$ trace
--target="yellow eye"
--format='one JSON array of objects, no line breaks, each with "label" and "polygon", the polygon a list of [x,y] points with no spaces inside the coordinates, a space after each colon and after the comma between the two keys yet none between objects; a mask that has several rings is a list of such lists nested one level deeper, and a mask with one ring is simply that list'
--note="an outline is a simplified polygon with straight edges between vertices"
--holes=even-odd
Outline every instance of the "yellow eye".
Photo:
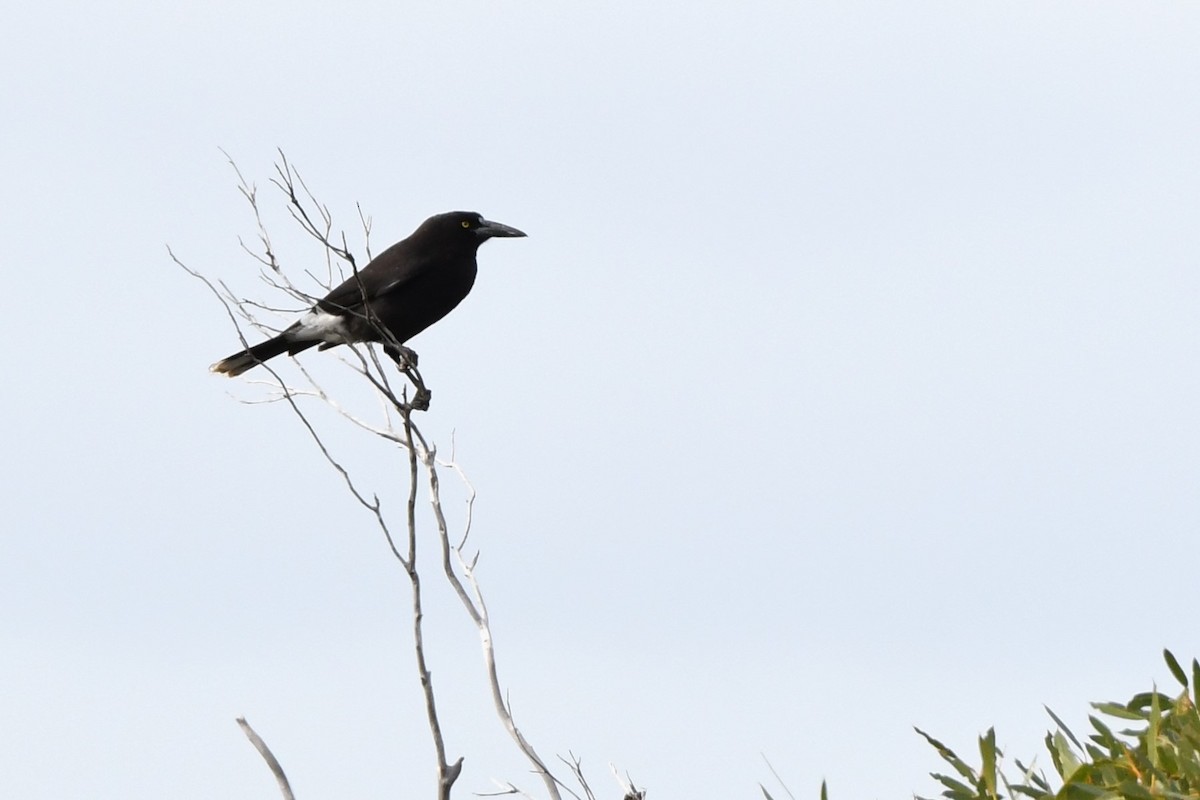
[{"label": "yellow eye", "polygon": [[470,228],[472,223],[468,220],[463,220],[460,225],[464,228]]}]

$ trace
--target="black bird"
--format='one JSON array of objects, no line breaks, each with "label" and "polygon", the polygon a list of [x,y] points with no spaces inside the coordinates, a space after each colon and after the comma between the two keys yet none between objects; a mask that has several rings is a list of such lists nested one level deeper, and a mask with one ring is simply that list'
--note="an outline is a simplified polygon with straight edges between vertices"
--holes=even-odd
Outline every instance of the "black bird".
[{"label": "black bird", "polygon": [[527,234],[503,224],[490,221],[473,212],[450,212],[430,217],[410,236],[380,253],[375,259],[320,300],[305,316],[275,337],[226,358],[210,367],[211,371],[236,376],[284,352],[293,355],[316,345],[323,350],[337,345],[358,342],[383,342],[386,352],[399,362],[402,358],[401,345],[448,314],[469,294],[477,275],[477,248],[491,237],[523,237]]}]

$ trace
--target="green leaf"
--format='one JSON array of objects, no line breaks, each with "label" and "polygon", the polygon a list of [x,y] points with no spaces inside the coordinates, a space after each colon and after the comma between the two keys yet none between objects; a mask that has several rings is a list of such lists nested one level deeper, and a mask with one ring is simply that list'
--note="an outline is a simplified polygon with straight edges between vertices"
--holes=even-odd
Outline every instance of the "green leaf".
[{"label": "green leaf", "polygon": [[920,729],[914,727],[914,729],[920,735],[932,746],[937,750],[942,758],[953,766],[960,775],[973,783],[978,779],[973,769],[964,762],[949,748]]},{"label": "green leaf", "polygon": [[1067,783],[1062,788],[1057,796],[1066,800],[1100,800],[1116,796],[1103,787],[1097,786],[1092,786],[1080,783]]},{"label": "green leaf", "polygon": [[965,794],[968,796],[974,796],[975,792],[971,787],[945,775],[934,773],[931,776],[952,791],[959,794]]},{"label": "green leaf", "polygon": [[826,781],[822,780],[820,795],[820,800],[828,800],[827,788]]},{"label": "green leaf", "polygon": [[1128,709],[1133,710],[1143,711],[1151,706],[1155,702],[1159,702],[1160,706],[1165,701],[1168,705],[1171,701],[1171,698],[1158,692],[1156,688],[1152,692],[1137,693],[1126,705]]},{"label": "green leaf", "polygon": [[1081,765],[1071,748],[1067,740],[1060,731],[1053,734],[1054,751],[1057,756],[1056,760],[1059,767],[1060,775],[1064,781],[1068,781],[1077,772]]},{"label": "green leaf", "polygon": [[1177,775],[1181,772],[1179,763],[1177,759],[1175,750],[1169,746],[1155,748],[1158,754],[1159,761],[1159,765],[1166,775]]},{"label": "green leaf", "polygon": [[1119,718],[1131,720],[1145,720],[1144,716],[1128,709],[1125,705],[1111,702],[1104,702],[1102,703],[1091,703],[1092,707],[1107,715]]},{"label": "green leaf", "polygon": [[1160,765],[1160,757],[1158,743],[1162,720],[1161,706],[1158,692],[1151,692],[1151,706],[1146,741],[1148,758],[1152,767],[1158,769]]},{"label": "green leaf", "polygon": [[1154,794],[1134,780],[1127,780],[1118,785],[1119,790],[1121,797],[1133,800],[1153,800]]},{"label": "green leaf", "polygon": [[1164,658],[1169,668],[1173,675],[1182,685],[1186,689],[1188,686],[1188,680],[1186,674],[1174,656],[1169,650],[1164,648],[1163,653]]},{"label": "green leaf", "polygon": [[760,788],[763,794],[767,800],[775,800],[760,782]]},{"label": "green leaf", "polygon": [[1089,721],[1099,734],[1091,737],[1095,742],[1108,748],[1111,755],[1116,756],[1119,751],[1119,746],[1111,729],[1095,716],[1089,715]]},{"label": "green leaf", "polygon": [[1103,785],[1108,786],[1114,785],[1119,782],[1120,776],[1116,768],[1109,762],[1099,766],[1097,770],[1100,776]]},{"label": "green leaf", "polygon": [[989,797],[997,799],[997,788],[996,784],[997,770],[997,756],[994,727],[989,729],[985,735],[980,738],[979,742],[982,759],[980,774]]},{"label": "green leaf", "polygon": [[1022,772],[1024,779],[1030,782],[1039,789],[1046,793],[1051,793],[1050,786],[1042,775],[1035,773],[1032,764],[1029,766],[1024,765],[1020,760],[1015,760],[1016,767]]},{"label": "green leaf", "polygon": [[1044,708],[1054,721],[1059,728],[1069,737],[1071,742],[1075,744],[1076,748],[1082,750],[1083,746],[1065,724],[1049,707],[1044,705]]}]

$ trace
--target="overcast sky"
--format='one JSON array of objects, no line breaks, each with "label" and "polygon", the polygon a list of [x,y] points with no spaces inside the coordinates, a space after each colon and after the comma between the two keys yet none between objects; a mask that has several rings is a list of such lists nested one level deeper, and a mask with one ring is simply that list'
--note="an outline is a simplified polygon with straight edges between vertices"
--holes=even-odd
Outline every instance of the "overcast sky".
[{"label": "overcast sky", "polygon": [[[484,245],[475,292],[447,320],[412,341],[434,396],[422,430],[461,463],[478,491],[473,530],[510,698],[528,737],[544,754],[579,754],[602,797],[618,797],[607,764],[627,770],[652,799],[758,797],[767,756],[798,797],[813,797],[823,777],[840,799],[931,794],[937,755],[911,731],[916,724],[966,754],[991,724],[1010,756],[1039,754],[1048,705],[1082,732],[1089,700],[1122,700],[1154,683],[1175,690],[1159,651],[1200,656],[1192,587],[1200,519],[1200,269],[1200,7],[1192,3],[254,3],[11,3],[0,31],[0,224],[7,303],[0,412],[4,525],[0,561],[0,797],[275,798],[274,781],[233,721],[245,714],[279,755],[300,798],[422,797],[432,792],[433,755],[412,665],[405,576],[286,407],[241,404],[264,390],[206,372],[239,344],[224,312],[165,252],[253,297],[267,297],[238,241],[256,232],[222,147],[257,185],[284,266],[298,274],[323,264],[267,184],[281,146],[361,254],[356,202],[372,217],[376,253],[437,211],[472,209],[530,234]],[[426,580],[430,659],[451,757],[466,756],[458,797],[507,779],[539,791],[489,707],[477,638],[447,587]],[[385,499],[405,476],[399,454],[327,419],[337,449]],[[356,391],[333,352],[303,354],[340,391]],[[462,489],[445,473],[445,504],[461,525]]]}]

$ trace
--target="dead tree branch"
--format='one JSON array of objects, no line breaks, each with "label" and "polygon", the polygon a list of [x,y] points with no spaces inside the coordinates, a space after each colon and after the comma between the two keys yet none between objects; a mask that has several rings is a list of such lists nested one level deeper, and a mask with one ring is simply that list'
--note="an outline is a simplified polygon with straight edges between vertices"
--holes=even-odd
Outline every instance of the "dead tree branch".
[{"label": "dead tree branch", "polygon": [[[350,365],[368,380],[381,399],[401,414],[404,424],[404,436],[390,422],[384,427],[370,426],[331,401],[330,396],[308,371],[300,368],[308,387],[294,387],[270,364],[261,365],[272,380],[258,382],[268,386],[272,395],[268,401],[284,401],[305,429],[326,462],[337,472],[353,499],[373,516],[391,551],[409,578],[412,586],[413,640],[419,679],[425,699],[429,726],[437,759],[438,800],[448,800],[453,783],[461,772],[462,759],[448,763],[424,646],[421,586],[416,557],[415,495],[418,483],[416,443],[425,441],[411,420],[411,411],[420,409],[419,402],[409,402],[406,389],[397,396],[372,345],[366,344],[366,356],[359,347],[350,347],[356,362]],[[323,400],[341,416],[409,451],[409,493],[406,548],[402,551],[391,531],[380,496],[362,490],[345,465],[333,453],[309,415],[297,400],[314,397]],[[321,243],[329,269],[324,279],[305,273],[328,291],[332,286],[335,274],[342,271],[333,265],[344,262],[357,275],[356,262],[341,234],[341,244],[334,243],[332,216],[315,199],[296,170],[281,152],[272,183],[288,197],[288,211],[306,233]],[[238,241],[263,269],[259,276],[268,286],[309,307],[317,301],[315,296],[299,289],[283,269],[264,222],[256,187],[247,181],[234,161],[229,159],[239,182],[239,191],[250,206],[258,229],[259,252]],[[267,330],[256,314],[269,306],[237,296],[230,288],[190,268],[168,248],[170,258],[190,275],[202,281],[223,306],[244,348],[249,346],[242,324]],[[243,720],[238,720],[283,785],[285,781],[275,759]],[[415,387],[417,398],[429,396],[414,359],[401,370]],[[316,224],[303,198],[317,207],[321,225]],[[358,212],[365,233],[369,236],[370,221]]]},{"label": "dead tree branch", "polygon": [[[487,607],[475,570],[478,554],[468,557],[465,551],[471,529],[475,490],[455,460],[438,461],[436,448],[429,444],[413,420],[412,412],[428,409],[429,393],[417,368],[417,358],[373,318],[370,304],[363,302],[363,317],[374,327],[390,360],[381,359],[374,344],[349,345],[341,361],[367,382],[382,412],[382,422],[373,422],[334,399],[304,365],[297,366],[303,383],[294,386],[272,364],[261,364],[270,379],[250,382],[267,388],[267,398],[251,402],[285,402],[356,502],[369,513],[410,582],[414,655],[437,765],[437,798],[448,800],[464,760],[448,761],[424,639],[423,587],[418,564],[417,495],[421,469],[426,472],[429,500],[437,527],[443,573],[477,630],[483,652],[487,678],[495,710],[512,741],[542,779],[549,800],[562,800],[560,788],[579,800],[595,800],[577,757],[565,762],[584,793],[583,797],[560,782],[521,732],[499,680],[496,655]],[[379,495],[362,487],[342,460],[333,453],[305,406],[314,399],[359,429],[402,449],[406,460],[407,484],[405,511],[406,541],[397,541]],[[327,265],[322,278],[304,270],[306,277],[328,291],[348,273],[357,278],[358,266],[344,232],[335,230],[332,213],[317,198],[281,150],[270,182],[283,194],[288,214],[310,238],[320,244]],[[265,224],[257,190],[226,153],[237,177],[239,191],[252,210],[257,233],[257,247],[238,242],[258,263],[260,278],[269,289],[310,308],[318,298],[295,284],[285,270]],[[245,326],[264,331],[274,330],[260,319],[262,314],[296,311],[241,297],[224,284],[188,267],[168,248],[171,259],[189,274],[203,282],[222,305],[244,347],[248,347]],[[467,492],[465,523],[460,539],[452,544],[440,496],[439,465],[455,471]],[[243,718],[237,720],[272,769],[287,799],[292,796],[277,761]],[[358,207],[357,212],[370,255],[371,219]],[[394,362],[406,382],[396,388],[384,364]],[[529,796],[509,782],[502,793]],[[626,793],[637,791],[623,784]]]},{"label": "dead tree branch", "polygon": [[[466,530],[458,546],[451,546],[446,520],[442,509],[435,451],[426,448],[423,452],[423,461],[429,478],[430,500],[434,513],[442,550],[443,571],[468,615],[476,626],[484,656],[487,678],[495,710],[509,736],[542,779],[551,800],[561,800],[559,789],[561,782],[556,778],[516,724],[510,704],[505,698],[498,675],[495,650],[486,603],[474,572],[477,557],[468,562],[463,553],[470,527],[470,509],[473,505],[475,491],[456,464],[450,464],[469,489]],[[470,594],[457,574],[451,561],[452,551],[471,589]]]},{"label": "dead tree branch", "polygon": [[240,717],[236,720],[242,730],[267,764],[277,781],[284,800],[294,800],[294,796],[287,778],[280,764],[263,739],[257,734],[244,717]]}]

